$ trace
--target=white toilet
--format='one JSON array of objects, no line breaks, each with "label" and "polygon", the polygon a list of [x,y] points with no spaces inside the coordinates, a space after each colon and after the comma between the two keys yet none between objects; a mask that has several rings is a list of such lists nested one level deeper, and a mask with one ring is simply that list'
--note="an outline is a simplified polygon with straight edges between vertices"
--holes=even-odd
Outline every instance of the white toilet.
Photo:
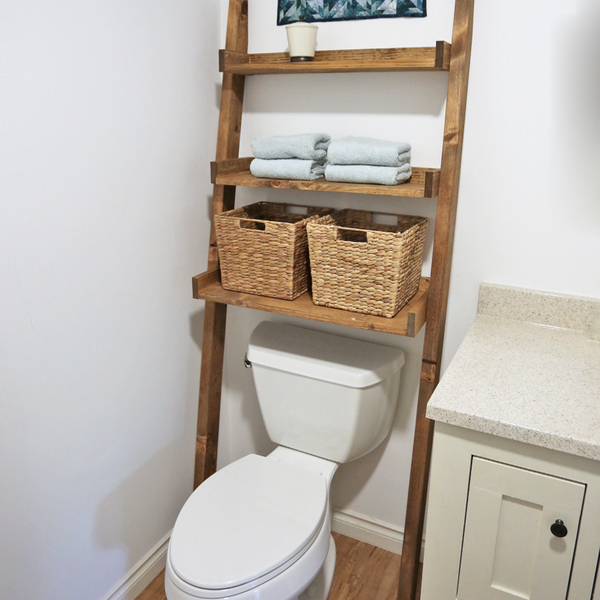
[{"label": "white toilet", "polygon": [[269,436],[279,447],[267,457],[249,455],[227,466],[205,481],[189,498],[178,517],[169,544],[165,581],[167,600],[218,599],[253,600],[326,600],[330,588],[335,562],[335,546],[331,534],[330,485],[337,466],[365,455],[381,443],[390,430],[396,407],[401,368],[405,358],[401,350],[273,322],[262,322],[252,333],[248,350],[261,410]]}]

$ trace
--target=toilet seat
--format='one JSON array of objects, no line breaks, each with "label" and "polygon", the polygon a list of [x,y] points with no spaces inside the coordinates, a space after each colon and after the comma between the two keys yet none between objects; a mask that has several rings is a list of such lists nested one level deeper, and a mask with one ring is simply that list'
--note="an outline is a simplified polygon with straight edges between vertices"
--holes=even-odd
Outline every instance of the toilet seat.
[{"label": "toilet seat", "polygon": [[176,522],[169,548],[169,570],[173,572],[175,583],[187,593],[200,598],[224,598],[256,588],[293,566],[313,545],[322,532],[328,516],[327,483],[324,477],[319,473],[264,457],[249,455],[222,469],[202,484],[187,501]]},{"label": "toilet seat", "polygon": [[234,588],[226,591],[203,590],[189,585],[179,578],[173,570],[168,554],[165,573],[165,591],[168,600],[201,600],[217,598],[224,600],[296,600],[303,591],[312,583],[327,562],[329,571],[332,577],[335,561],[335,543],[330,533],[331,529],[331,519],[328,515],[317,538],[311,547],[295,562],[289,567],[277,572],[273,577],[242,592]]}]

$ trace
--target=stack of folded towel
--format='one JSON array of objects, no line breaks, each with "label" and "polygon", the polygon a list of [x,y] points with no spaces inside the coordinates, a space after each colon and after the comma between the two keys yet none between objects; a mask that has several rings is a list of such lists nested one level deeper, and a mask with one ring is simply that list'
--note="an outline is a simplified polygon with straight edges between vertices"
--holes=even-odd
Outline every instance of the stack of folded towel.
[{"label": "stack of folded towel", "polygon": [[320,133],[286,136],[277,136],[266,138],[257,138],[252,141],[252,150],[255,158],[250,165],[250,171],[255,177],[281,179],[315,180],[324,176],[327,152],[331,139],[329,135]]},{"label": "stack of folded towel", "polygon": [[331,143],[328,152],[328,159],[329,163],[326,168],[325,176],[328,181],[339,182],[391,185],[402,183],[410,179],[412,172],[410,164],[411,152],[411,146],[406,143],[396,143],[368,138],[354,137],[347,137]]}]

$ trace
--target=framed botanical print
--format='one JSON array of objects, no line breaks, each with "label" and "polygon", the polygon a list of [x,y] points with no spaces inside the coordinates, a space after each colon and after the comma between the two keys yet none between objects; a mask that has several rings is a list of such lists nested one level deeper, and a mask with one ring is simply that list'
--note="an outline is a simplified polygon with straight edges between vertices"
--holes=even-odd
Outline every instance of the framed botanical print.
[{"label": "framed botanical print", "polygon": [[278,25],[286,25],[300,21],[311,22],[369,19],[399,17],[426,17],[426,0],[278,0]]}]

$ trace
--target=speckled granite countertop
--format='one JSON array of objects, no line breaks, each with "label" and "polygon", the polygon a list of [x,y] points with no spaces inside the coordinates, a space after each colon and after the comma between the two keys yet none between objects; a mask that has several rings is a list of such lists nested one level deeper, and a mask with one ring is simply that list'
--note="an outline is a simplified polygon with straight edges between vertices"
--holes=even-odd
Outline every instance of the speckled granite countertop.
[{"label": "speckled granite countertop", "polygon": [[483,283],[481,287],[477,318],[428,403],[427,416],[431,419],[494,435],[593,459],[600,460],[600,300],[544,293]]}]

